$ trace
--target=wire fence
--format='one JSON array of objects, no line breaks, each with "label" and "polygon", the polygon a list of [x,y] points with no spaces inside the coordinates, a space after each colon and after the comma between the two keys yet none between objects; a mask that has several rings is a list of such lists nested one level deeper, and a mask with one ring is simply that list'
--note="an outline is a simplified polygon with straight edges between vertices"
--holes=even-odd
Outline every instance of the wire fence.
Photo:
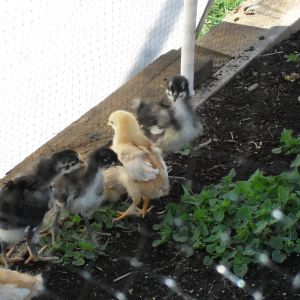
[{"label": "wire fence", "polygon": [[[1,45],[0,50],[1,80],[0,98],[2,106],[0,123],[2,144],[0,155],[2,159],[0,169],[0,177],[31,153],[114,91],[158,57],[172,49],[179,49],[181,44],[183,9],[183,1],[177,0],[152,1],[148,0],[140,1],[135,0],[125,1],[85,1],[81,0],[69,1],[7,1],[1,0],[0,5],[0,35]],[[205,0],[198,7],[198,19],[205,6]]]}]

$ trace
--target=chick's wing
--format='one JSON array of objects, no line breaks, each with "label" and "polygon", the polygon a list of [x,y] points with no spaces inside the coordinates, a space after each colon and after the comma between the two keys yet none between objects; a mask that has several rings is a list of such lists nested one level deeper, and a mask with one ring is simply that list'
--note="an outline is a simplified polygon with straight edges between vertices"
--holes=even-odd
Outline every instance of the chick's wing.
[{"label": "chick's wing", "polygon": [[118,147],[119,149],[118,153],[120,161],[122,162],[125,170],[128,175],[133,179],[139,181],[149,181],[155,179],[159,173],[159,169],[155,168],[147,158],[149,151],[144,147],[139,147],[132,145],[127,144]]}]

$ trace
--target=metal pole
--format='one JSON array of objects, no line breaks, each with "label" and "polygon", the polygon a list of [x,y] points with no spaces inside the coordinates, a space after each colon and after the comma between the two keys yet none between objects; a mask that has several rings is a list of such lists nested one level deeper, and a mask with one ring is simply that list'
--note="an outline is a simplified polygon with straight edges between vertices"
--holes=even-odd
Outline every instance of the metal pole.
[{"label": "metal pole", "polygon": [[183,29],[183,36],[181,54],[181,74],[187,78],[189,82],[190,92],[192,96],[194,93],[193,87],[194,85],[194,61],[195,39],[196,22],[197,12],[197,0],[184,0],[184,6]]}]

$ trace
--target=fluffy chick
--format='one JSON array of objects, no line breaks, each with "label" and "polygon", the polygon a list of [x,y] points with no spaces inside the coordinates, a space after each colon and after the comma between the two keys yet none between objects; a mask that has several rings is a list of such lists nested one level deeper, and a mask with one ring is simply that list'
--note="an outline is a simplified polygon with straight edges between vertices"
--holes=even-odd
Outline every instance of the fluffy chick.
[{"label": "fluffy chick", "polygon": [[21,300],[29,300],[37,296],[44,291],[43,279],[41,275],[33,276],[29,274],[17,272],[1,268],[0,271],[0,299]]},{"label": "fluffy chick", "polygon": [[71,150],[66,150],[56,153],[49,158],[41,159],[30,173],[16,178],[6,183],[0,191],[0,236],[2,256],[2,261],[7,268],[9,262],[14,262],[22,260],[21,258],[7,258],[6,251],[8,243],[15,243],[19,241],[25,236],[28,245],[29,257],[24,263],[28,263],[31,261],[44,261],[54,259],[50,257],[41,257],[36,249],[36,245],[39,233],[39,229],[42,223],[44,216],[49,209],[49,206],[52,199],[52,190],[50,186],[55,177],[65,173],[70,172],[74,169],[79,167],[80,161],[77,153]]},{"label": "fluffy chick", "polygon": [[[176,75],[168,79],[166,93],[169,101],[162,100],[157,103],[152,103],[140,101],[137,102],[136,109],[137,118],[145,134],[164,152],[176,152],[203,133],[203,126],[192,105],[192,98],[189,92],[189,84],[187,79],[184,76]],[[161,103],[167,103],[166,105],[162,105]]]},{"label": "fluffy chick", "polygon": [[86,227],[86,233],[88,238],[92,238],[91,230],[89,220],[94,211],[101,203],[104,199],[103,195],[104,185],[103,175],[102,172],[107,168],[117,165],[121,165],[116,153],[112,150],[106,147],[101,147],[90,153],[86,166],[83,167],[69,174],[66,174],[58,178],[53,184],[54,190],[55,207],[57,211],[52,230],[53,244],[58,230],[58,222],[62,209],[75,214],[79,214],[84,218]]},{"label": "fluffy chick", "polygon": [[163,98],[159,102],[155,103],[148,101],[144,101],[139,98],[134,100],[134,108],[136,112],[137,119],[146,136],[154,142],[155,142],[164,135],[165,131],[168,126],[172,126],[179,131],[180,127],[175,117],[175,114],[172,103],[169,99]]},{"label": "fluffy chick", "polygon": [[114,203],[120,200],[122,196],[126,194],[127,192],[125,186],[123,185],[122,178],[123,167],[118,166],[114,166],[107,169],[103,171],[104,186],[104,190],[103,195],[105,201],[109,202]]},{"label": "fluffy chick", "polygon": [[[149,200],[158,198],[168,194],[170,188],[166,166],[161,154],[160,149],[155,146],[143,133],[138,122],[133,114],[125,111],[115,111],[110,115],[108,123],[114,130],[114,135],[112,149],[117,153],[119,158],[123,165],[120,171],[119,177],[133,201],[132,205],[124,212],[120,212],[118,217],[114,220],[119,220],[131,214],[138,215],[144,217],[148,210]],[[139,210],[138,206],[143,199],[143,208]]]}]

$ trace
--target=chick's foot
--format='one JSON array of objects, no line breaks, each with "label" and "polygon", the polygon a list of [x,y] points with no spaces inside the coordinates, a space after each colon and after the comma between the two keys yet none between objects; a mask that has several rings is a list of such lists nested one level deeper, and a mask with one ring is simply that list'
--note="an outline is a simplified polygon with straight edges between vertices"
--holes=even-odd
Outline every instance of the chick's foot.
[{"label": "chick's foot", "polygon": [[140,216],[140,214],[139,209],[135,206],[131,205],[125,212],[121,212],[119,211],[117,212],[118,216],[118,217],[113,219],[113,221],[118,221],[128,216],[132,216],[132,215],[136,216]]},{"label": "chick's foot", "polygon": [[27,259],[24,263],[25,264],[29,264],[30,262],[47,261],[52,261],[59,260],[59,258],[57,257],[49,257],[41,256],[45,251],[47,249],[47,245],[43,247],[38,251],[37,253],[35,249],[36,248],[32,249],[29,247],[27,247],[29,253],[29,257]]}]

